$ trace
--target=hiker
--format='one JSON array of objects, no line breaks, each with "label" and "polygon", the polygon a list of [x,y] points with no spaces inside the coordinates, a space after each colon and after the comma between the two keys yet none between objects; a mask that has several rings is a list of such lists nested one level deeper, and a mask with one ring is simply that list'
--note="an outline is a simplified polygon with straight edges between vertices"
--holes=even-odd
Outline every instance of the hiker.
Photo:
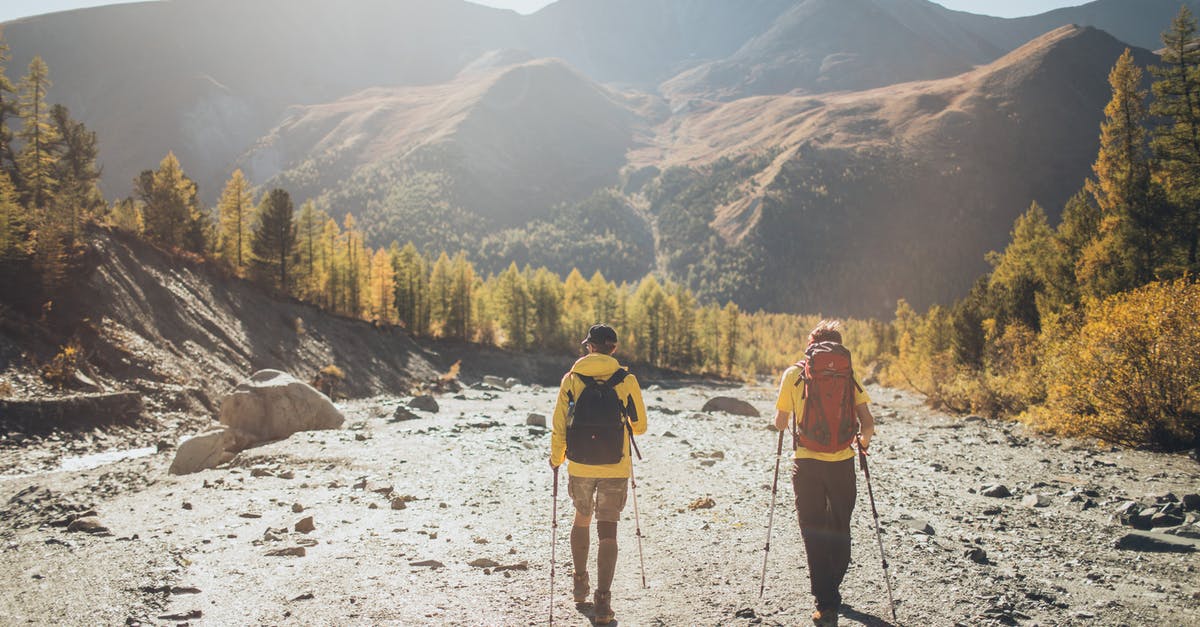
[{"label": "hiker", "polygon": [[617,560],[617,525],[626,502],[632,463],[630,455],[630,433],[641,436],[646,430],[646,413],[638,381],[612,356],[617,347],[617,335],[613,328],[603,323],[592,326],[582,344],[587,351],[563,377],[553,417],[550,464],[555,469],[568,459],[568,493],[575,507],[575,517],[570,536],[573,565],[573,597],[576,604],[587,603],[590,587],[588,569],[589,529],[593,516],[597,521],[597,576],[594,600],[594,619],[597,624],[609,624],[613,618],[610,588]]},{"label": "hiker", "polygon": [[842,344],[839,320],[823,320],[810,332],[804,358],[783,373],[776,405],[775,427],[781,432],[790,427],[794,445],[792,480],[799,523],[806,551],[812,593],[817,607],[812,616],[814,624],[823,627],[837,625],[839,608],[842,600],[839,589],[849,564],[851,553],[850,521],[856,498],[855,451],[851,446],[859,436],[864,452],[874,433],[874,421],[868,406],[870,399],[853,372],[850,353]]}]

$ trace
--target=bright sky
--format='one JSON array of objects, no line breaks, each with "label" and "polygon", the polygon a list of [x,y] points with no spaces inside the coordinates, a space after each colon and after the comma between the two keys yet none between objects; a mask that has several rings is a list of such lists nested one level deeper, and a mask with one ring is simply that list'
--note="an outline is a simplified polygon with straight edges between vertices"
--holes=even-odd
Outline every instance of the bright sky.
[{"label": "bright sky", "polygon": [[[1065,6],[1084,4],[1086,0],[934,0],[944,6],[957,10],[1009,17],[1034,14]],[[0,0],[0,22],[29,16],[84,7],[135,1],[133,0]],[[471,0],[479,4],[511,9],[524,14],[531,13],[550,3],[552,0]]]}]

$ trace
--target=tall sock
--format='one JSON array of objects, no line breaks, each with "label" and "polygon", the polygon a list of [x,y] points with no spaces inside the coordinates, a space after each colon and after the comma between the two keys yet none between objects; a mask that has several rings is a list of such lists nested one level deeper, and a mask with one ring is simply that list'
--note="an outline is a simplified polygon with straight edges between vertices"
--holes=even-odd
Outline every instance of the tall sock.
[{"label": "tall sock", "polygon": [[570,541],[572,557],[574,565],[574,573],[578,574],[587,572],[589,547],[589,527],[572,526],[570,534]]},{"label": "tall sock", "polygon": [[597,558],[598,564],[598,578],[596,591],[601,592],[606,592],[610,591],[610,587],[614,576],[618,553],[618,546],[615,538],[604,538],[599,541]]}]

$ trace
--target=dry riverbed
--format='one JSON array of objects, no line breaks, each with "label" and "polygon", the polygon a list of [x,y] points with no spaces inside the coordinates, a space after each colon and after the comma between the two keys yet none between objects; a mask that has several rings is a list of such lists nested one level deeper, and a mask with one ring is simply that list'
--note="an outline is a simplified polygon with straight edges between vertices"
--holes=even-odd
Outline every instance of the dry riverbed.
[{"label": "dry riverbed", "polygon": [[[529,413],[550,414],[555,390],[519,385],[511,390],[478,390],[437,397],[441,409],[414,420],[392,421],[399,398],[378,398],[340,403],[348,419],[343,430],[304,433],[241,453],[229,466],[180,477],[166,474],[173,453],[150,447],[160,436],[139,431],[136,455],[79,460],[120,438],[90,434],[87,447],[43,439],[0,450],[0,624],[526,625],[546,622],[549,610],[551,474],[546,464],[549,431],[525,424]],[[870,460],[900,621],[904,625],[1200,625],[1200,553],[1116,547],[1132,531],[1115,513],[1131,499],[1147,506],[1200,491],[1200,465],[1188,456],[1155,454],[1043,439],[1017,425],[947,417],[926,409],[914,395],[871,387],[880,432]],[[811,609],[786,464],[781,478],[765,597],[758,599],[776,436],[766,428],[775,392],[766,386],[729,390],[693,386],[646,391],[650,429],[640,442],[645,459],[636,465],[647,589],[642,589],[631,499],[620,529],[621,555],[613,597],[619,625],[803,625]],[[862,477],[855,515],[853,561],[843,592],[848,604],[842,624],[890,624],[890,614]],[[555,616],[560,625],[588,625],[588,613],[569,602],[570,560],[566,537],[571,511],[562,477]],[[727,394],[748,400],[764,414],[760,419],[699,412],[706,398]],[[62,525],[92,510],[86,520],[107,530],[92,534]],[[1187,551],[1186,537],[1151,548]],[[982,495],[994,483],[1008,488],[1007,498]]]}]

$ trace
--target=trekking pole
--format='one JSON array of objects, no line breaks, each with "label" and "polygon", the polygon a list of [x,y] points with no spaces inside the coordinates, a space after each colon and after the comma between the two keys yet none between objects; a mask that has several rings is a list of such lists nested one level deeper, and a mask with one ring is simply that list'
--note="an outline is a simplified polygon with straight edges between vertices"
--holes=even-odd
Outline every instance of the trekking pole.
[{"label": "trekking pole", "polygon": [[775,510],[780,461],[784,437],[784,433],[781,429],[779,433],[775,464],[774,477],[772,485],[772,496],[768,524],[767,537],[764,552],[764,557],[760,585],[760,590],[759,597],[762,598],[765,588],[765,580],[766,576],[771,534],[773,525],[773,515]]},{"label": "trekking pole", "polygon": [[[642,582],[643,588],[647,588],[645,573],[644,558],[642,546],[642,533],[640,529],[640,518],[638,510],[638,502],[637,498],[633,459],[631,457],[630,462],[630,478],[635,516],[635,528],[637,540]],[[632,432],[632,428],[630,424],[626,422],[627,431],[629,435],[631,446],[638,459],[642,459]]]},{"label": "trekking pole", "polygon": [[553,467],[552,514],[552,542],[550,572],[550,589],[549,622],[553,626],[554,589],[554,585],[556,569],[556,555],[557,533],[557,503],[559,467]]},{"label": "trekking pole", "polygon": [[859,434],[856,438],[861,468],[865,476],[876,536],[881,556],[884,579],[888,594],[890,611],[893,621],[897,620],[893,595],[889,577],[888,564],[881,538],[880,524],[873,493],[867,461],[867,455]]}]

